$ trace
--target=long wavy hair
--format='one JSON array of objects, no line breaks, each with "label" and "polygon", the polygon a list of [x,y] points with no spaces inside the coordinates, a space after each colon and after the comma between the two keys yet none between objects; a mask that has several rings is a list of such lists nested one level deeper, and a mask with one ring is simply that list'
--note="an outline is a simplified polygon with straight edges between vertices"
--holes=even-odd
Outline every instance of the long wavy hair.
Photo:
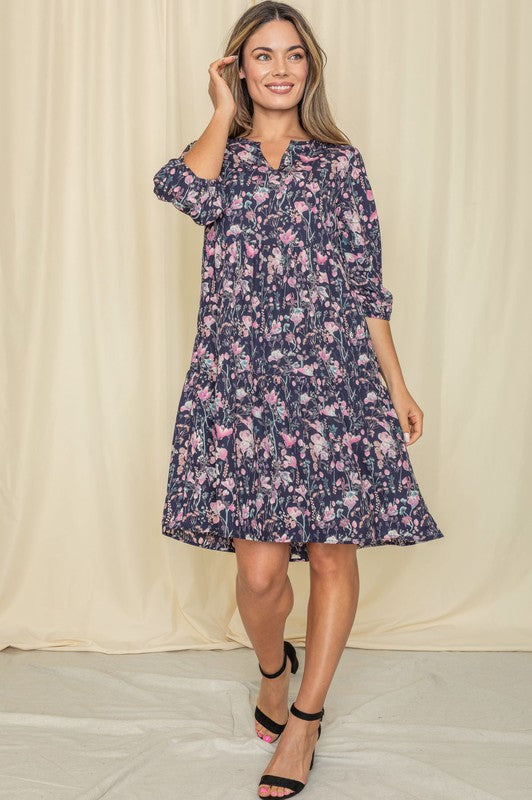
[{"label": "long wavy hair", "polygon": [[224,56],[239,54],[235,60],[236,68],[227,67],[224,71],[224,78],[232,91],[237,107],[229,132],[229,137],[246,136],[252,131],[253,102],[247,88],[246,80],[238,77],[238,69],[242,66],[244,45],[249,37],[262,25],[274,20],[286,20],[292,23],[301,37],[308,61],[308,73],[303,95],[298,104],[298,113],[300,124],[310,138],[335,144],[351,144],[350,139],[335,125],[326,96],[323,71],[327,59],[325,53],[318,43],[308,22],[299,11],[285,3],[266,0],[247,9],[235,23],[229,35]]}]

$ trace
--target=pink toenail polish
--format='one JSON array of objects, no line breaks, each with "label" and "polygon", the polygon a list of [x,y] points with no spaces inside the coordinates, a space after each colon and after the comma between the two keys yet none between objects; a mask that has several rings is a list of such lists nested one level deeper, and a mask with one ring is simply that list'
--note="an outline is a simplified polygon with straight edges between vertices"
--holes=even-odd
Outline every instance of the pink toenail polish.
[{"label": "pink toenail polish", "polygon": [[263,739],[264,741],[271,742],[272,740],[270,736],[264,736]]}]

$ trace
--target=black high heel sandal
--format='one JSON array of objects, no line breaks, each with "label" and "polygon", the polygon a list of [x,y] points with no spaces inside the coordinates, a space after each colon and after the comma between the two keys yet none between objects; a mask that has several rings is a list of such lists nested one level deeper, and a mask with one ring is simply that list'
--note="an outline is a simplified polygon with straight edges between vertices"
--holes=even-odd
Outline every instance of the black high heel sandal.
[{"label": "black high heel sandal", "polygon": [[[264,671],[259,662],[259,669],[263,676],[269,678],[275,678],[281,675],[285,670],[287,656],[291,662],[291,673],[296,674],[299,664],[295,648],[290,642],[284,640],[284,656],[283,663],[280,669],[273,673],[269,674]],[[255,720],[272,732],[280,735],[288,723],[281,724],[273,720],[269,717],[257,706],[255,708]],[[272,743],[278,740],[279,736],[277,736]],[[257,737],[262,738],[257,732]]]},{"label": "black high heel sandal", "polygon": [[[296,794],[300,793],[307,784],[297,780],[271,774],[263,774],[259,782],[259,787],[263,784],[292,790],[292,794],[283,796],[289,798]],[[318,740],[321,734],[321,720],[324,714],[324,707],[320,712],[312,713],[307,713],[299,710],[293,702],[290,708],[290,712],[301,719],[310,720],[320,719],[320,723],[318,727]],[[312,769],[314,761],[315,748],[314,747],[309,769]],[[260,793],[258,796],[261,797]]]}]

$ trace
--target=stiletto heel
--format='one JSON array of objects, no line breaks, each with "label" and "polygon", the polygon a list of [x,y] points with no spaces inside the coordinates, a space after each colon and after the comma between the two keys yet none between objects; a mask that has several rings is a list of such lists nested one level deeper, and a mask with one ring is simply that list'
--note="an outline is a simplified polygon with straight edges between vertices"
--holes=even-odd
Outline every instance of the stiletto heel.
[{"label": "stiletto heel", "polygon": [[[284,795],[286,799],[296,794],[300,793],[307,784],[300,781],[282,776],[270,774],[263,774],[259,782],[259,787],[263,784],[292,790],[292,794]],[[318,730],[318,739],[320,738],[321,732],[321,720],[324,714],[324,707],[320,712],[312,713],[307,713],[299,710],[293,702],[290,708],[290,712],[301,719],[310,720],[320,719]],[[315,748],[313,749],[309,770],[313,768]]]},{"label": "stiletto heel", "polygon": [[[284,656],[283,663],[280,669],[273,673],[266,673],[259,664],[260,671],[265,678],[275,678],[281,675],[285,671],[287,656],[290,660],[291,664],[291,673],[296,674],[299,664],[295,648],[290,642],[284,640]],[[280,735],[286,726],[287,723],[282,724],[274,721],[268,716],[256,705],[254,715],[256,720],[270,731],[279,735],[272,741],[277,741]]]}]

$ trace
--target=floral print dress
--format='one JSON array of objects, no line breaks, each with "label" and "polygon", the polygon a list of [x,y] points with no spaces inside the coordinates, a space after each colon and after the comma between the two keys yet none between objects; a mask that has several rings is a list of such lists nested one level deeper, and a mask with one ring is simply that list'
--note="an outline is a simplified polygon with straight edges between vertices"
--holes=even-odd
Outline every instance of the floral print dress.
[{"label": "floral print dress", "polygon": [[391,318],[392,294],[382,285],[380,228],[375,202],[360,151],[353,146],[325,143],[318,140],[291,140],[277,169],[269,164],[258,141],[229,137],[220,174],[216,179],[200,178],[185,163],[183,157],[193,142],[154,175],[154,193],[204,227],[200,304],[193,353],[178,404],[162,522],[164,536],[213,550],[234,552],[233,538],[290,544],[290,561],[309,561],[306,542],[354,543],[359,546],[410,545],[443,537],[420,494],[398,418],[376,358],[365,317]]}]

